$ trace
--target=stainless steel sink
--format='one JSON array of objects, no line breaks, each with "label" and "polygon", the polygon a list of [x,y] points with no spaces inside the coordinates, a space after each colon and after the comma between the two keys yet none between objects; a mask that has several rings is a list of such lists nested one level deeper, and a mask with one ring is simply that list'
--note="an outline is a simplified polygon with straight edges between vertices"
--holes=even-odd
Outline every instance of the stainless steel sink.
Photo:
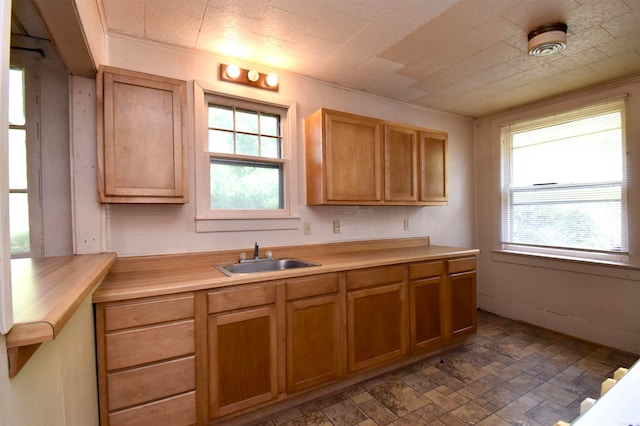
[{"label": "stainless steel sink", "polygon": [[239,274],[246,274],[264,272],[277,271],[310,267],[316,266],[320,266],[320,264],[303,260],[292,258],[286,258],[282,259],[270,259],[250,260],[237,263],[222,265],[213,265],[223,273],[228,276]]}]

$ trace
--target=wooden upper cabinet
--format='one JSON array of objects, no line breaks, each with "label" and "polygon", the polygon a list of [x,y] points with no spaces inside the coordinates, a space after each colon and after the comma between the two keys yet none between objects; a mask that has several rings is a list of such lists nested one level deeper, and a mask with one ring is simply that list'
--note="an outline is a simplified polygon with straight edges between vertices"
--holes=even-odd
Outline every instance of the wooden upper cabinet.
[{"label": "wooden upper cabinet", "polygon": [[98,181],[100,201],[104,203],[186,203],[188,199],[184,169],[184,146],[187,138],[186,119],[186,82],[179,80],[108,67],[101,67],[97,79]]},{"label": "wooden upper cabinet", "polygon": [[441,132],[432,132],[420,131],[419,155],[420,173],[419,179],[420,185],[420,191],[419,200],[425,202],[436,205],[440,204],[445,205],[448,201],[447,153],[448,143],[448,134]]},{"label": "wooden upper cabinet", "polygon": [[320,109],[305,119],[305,132],[307,197],[307,205],[443,205],[447,203],[447,165],[446,161],[447,133],[340,112],[324,109]]},{"label": "wooden upper cabinet", "polygon": [[378,120],[330,110],[322,109],[317,111],[305,120],[306,140],[307,194],[307,205],[338,204],[379,204],[382,197],[382,124]]},{"label": "wooden upper cabinet", "polygon": [[385,175],[385,202],[402,201],[406,201],[415,202],[418,197],[418,153],[417,146],[418,132],[414,129],[385,123],[384,153]]}]

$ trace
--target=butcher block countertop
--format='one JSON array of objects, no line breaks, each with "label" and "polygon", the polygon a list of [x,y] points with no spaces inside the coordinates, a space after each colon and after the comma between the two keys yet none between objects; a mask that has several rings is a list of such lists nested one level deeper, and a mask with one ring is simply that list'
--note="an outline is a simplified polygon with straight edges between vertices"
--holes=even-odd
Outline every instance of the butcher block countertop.
[{"label": "butcher block countertop", "polygon": [[216,288],[319,274],[402,263],[415,262],[477,255],[479,251],[475,249],[431,245],[428,237],[402,239],[362,241],[296,246],[274,247],[260,247],[260,257],[264,257],[265,250],[272,250],[274,258],[296,258],[321,264],[317,266],[280,271],[234,275],[229,277],[217,270],[213,265],[238,262],[240,252],[245,252],[249,259],[253,253],[253,248],[203,253],[118,258],[101,284],[93,295],[93,303],[100,303]]}]

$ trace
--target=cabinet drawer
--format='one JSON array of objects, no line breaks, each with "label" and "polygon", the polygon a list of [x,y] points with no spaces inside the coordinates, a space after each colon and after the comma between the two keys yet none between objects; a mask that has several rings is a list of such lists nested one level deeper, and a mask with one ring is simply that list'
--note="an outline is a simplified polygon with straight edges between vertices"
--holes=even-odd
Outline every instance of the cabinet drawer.
[{"label": "cabinet drawer", "polygon": [[416,279],[427,278],[441,275],[443,271],[443,261],[435,261],[433,262],[425,262],[413,264],[409,265],[409,278],[412,280]]},{"label": "cabinet drawer", "polygon": [[273,304],[276,302],[276,287],[271,285],[245,287],[233,289],[208,292],[208,312],[209,314],[264,305]]},{"label": "cabinet drawer", "polygon": [[448,274],[452,274],[469,271],[475,270],[476,265],[476,261],[475,257],[468,257],[470,258],[465,258],[449,260],[447,262]]},{"label": "cabinet drawer", "polygon": [[392,266],[355,271],[347,273],[347,289],[351,290],[383,284],[400,282],[405,280],[406,265],[398,265],[396,266]]},{"label": "cabinet drawer", "polygon": [[110,374],[107,376],[109,409],[111,411],[156,400],[195,389],[195,370],[194,355],[184,358],[178,359]]},{"label": "cabinet drawer", "polygon": [[105,330],[109,331],[142,326],[190,318],[194,318],[194,297],[191,293],[177,297],[145,299],[145,300],[132,303],[108,306],[104,308],[105,322]]},{"label": "cabinet drawer", "polygon": [[108,349],[106,354],[107,370],[114,370],[194,353],[194,320],[186,320],[179,322],[109,333],[106,336],[106,345]]},{"label": "cabinet drawer", "polygon": [[168,426],[185,426],[197,424],[196,411],[196,399],[195,390],[188,393],[161,400],[113,413],[109,414],[109,426],[155,426],[159,425]]},{"label": "cabinet drawer", "polygon": [[335,293],[339,291],[340,275],[336,273],[337,274],[330,274],[314,276],[291,280],[286,282],[286,299],[290,300],[314,296],[326,294]]}]

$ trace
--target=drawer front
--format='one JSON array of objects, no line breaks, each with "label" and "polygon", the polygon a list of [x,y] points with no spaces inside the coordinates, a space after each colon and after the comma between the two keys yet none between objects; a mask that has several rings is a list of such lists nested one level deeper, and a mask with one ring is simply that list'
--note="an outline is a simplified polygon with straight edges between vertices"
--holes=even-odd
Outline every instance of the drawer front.
[{"label": "drawer front", "polygon": [[433,262],[425,262],[413,264],[409,265],[409,277],[411,280],[439,276],[443,273],[443,261],[435,261]]},{"label": "drawer front", "polygon": [[105,331],[111,331],[121,329],[141,326],[190,318],[194,318],[194,297],[191,293],[186,295],[158,298],[146,299],[132,303],[106,306],[104,310],[105,314]]},{"label": "drawer front", "polygon": [[195,389],[195,368],[194,355],[184,358],[178,359],[110,374],[107,377],[109,410],[113,411],[182,393],[190,391]]},{"label": "drawer front", "polygon": [[110,426],[155,426],[159,425],[168,426],[187,426],[197,424],[196,407],[196,399],[195,390],[188,393],[157,401],[147,404],[116,412],[109,414],[109,422]]},{"label": "drawer front", "polygon": [[330,274],[314,276],[291,280],[286,282],[286,299],[290,300],[338,292],[340,283],[340,274]]},{"label": "drawer front", "polygon": [[208,293],[208,312],[209,314],[264,305],[272,304],[276,302],[276,289],[275,285],[263,285],[250,287],[226,290],[213,291]]},{"label": "drawer front", "polygon": [[351,290],[373,286],[390,283],[397,283],[405,280],[406,265],[396,265],[398,266],[393,266],[369,269],[360,271],[347,272],[347,289]]},{"label": "drawer front", "polygon": [[476,261],[475,257],[468,257],[470,258],[465,258],[449,260],[447,262],[448,274],[452,274],[464,272],[471,271],[475,270],[476,266]]},{"label": "drawer front", "polygon": [[106,358],[108,371],[119,369],[186,355],[194,353],[194,320],[186,320],[179,322],[109,333],[106,336],[106,343],[107,351]]}]

